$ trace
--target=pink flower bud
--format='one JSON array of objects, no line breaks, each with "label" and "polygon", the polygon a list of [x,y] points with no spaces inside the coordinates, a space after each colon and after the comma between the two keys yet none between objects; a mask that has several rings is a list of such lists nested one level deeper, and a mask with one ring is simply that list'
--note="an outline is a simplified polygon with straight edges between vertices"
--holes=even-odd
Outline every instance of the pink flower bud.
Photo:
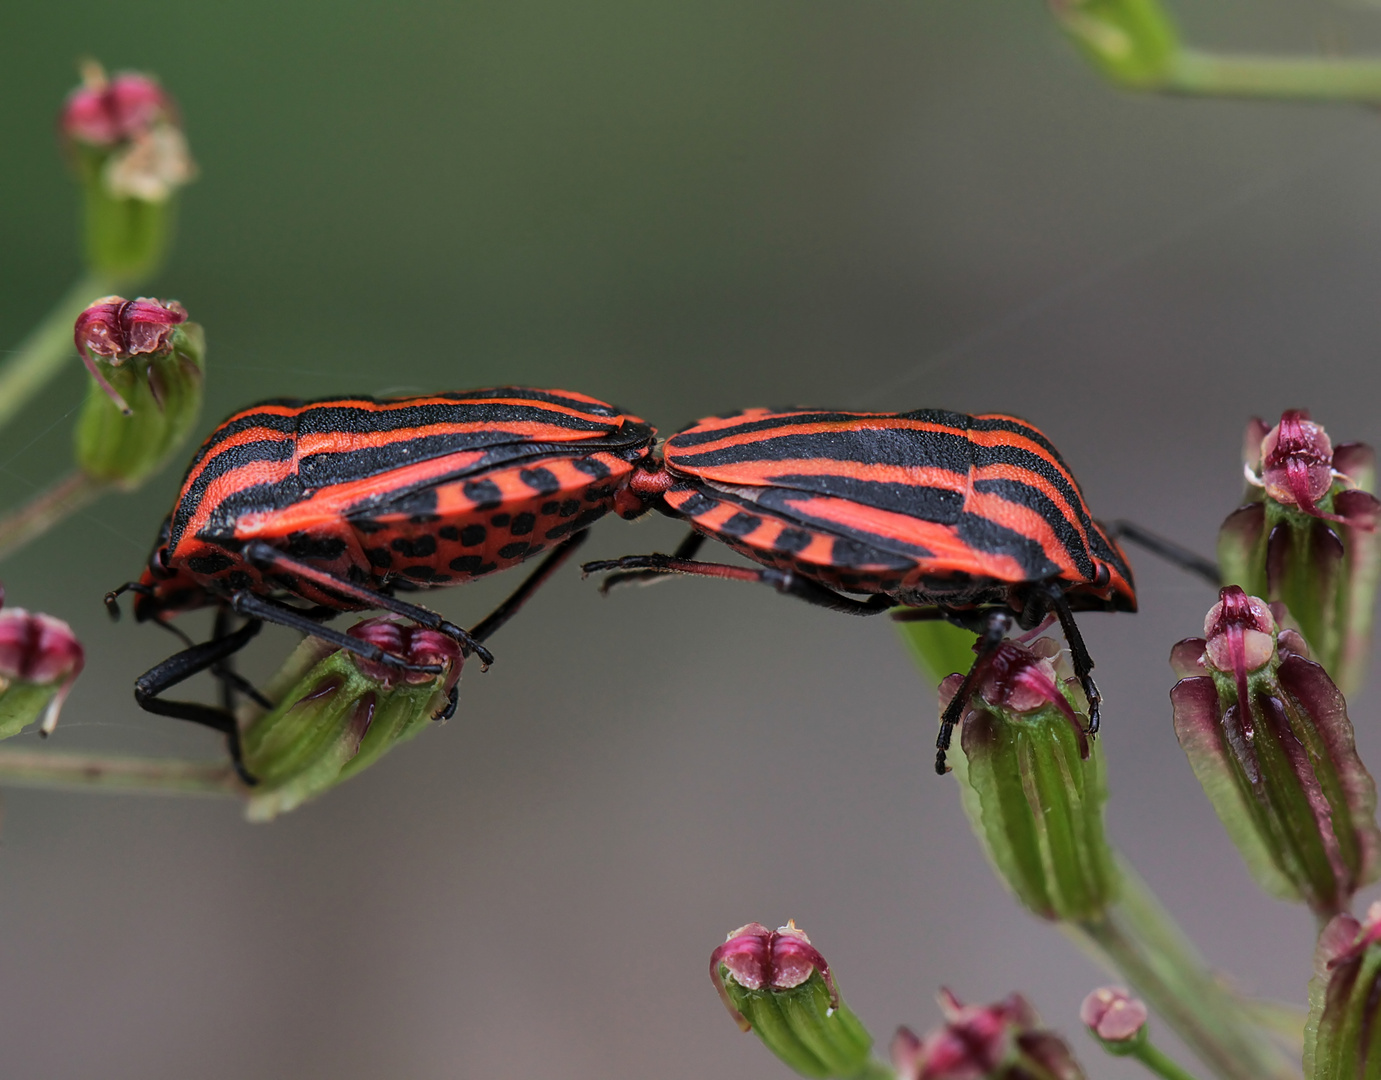
[{"label": "pink flower bud", "polygon": [[[93,379],[127,417],[133,413],[130,406],[104,375],[93,358],[93,354],[104,358],[115,368],[137,356],[153,357],[167,354],[172,348],[175,329],[187,319],[187,312],[179,302],[144,298],[130,301],[118,296],[106,296],[94,302],[77,318],[74,328],[74,340],[79,353]],[[155,400],[162,401],[161,397],[155,393]]]},{"label": "pink flower bud", "polygon": [[1118,987],[1104,987],[1093,991],[1083,1001],[1080,1011],[1080,1019],[1098,1039],[1110,1042],[1127,1042],[1133,1040],[1143,1031],[1148,1018],[1148,1011],[1144,1002],[1133,996],[1126,989]]},{"label": "pink flower bud", "polygon": [[750,923],[730,933],[725,942],[711,954],[711,976],[726,1008],[742,1030],[749,1031],[751,1025],[732,1002],[725,987],[721,966],[740,985],[751,990],[765,989],[775,991],[792,989],[805,983],[815,971],[819,971],[829,991],[832,1005],[838,1006],[838,992],[824,958],[811,944],[807,935],[791,921],[774,931],[759,923]]},{"label": "pink flower bud", "polygon": [[61,706],[84,665],[84,650],[67,622],[39,613],[30,613],[21,608],[8,608],[0,612],[0,680],[5,691],[15,684],[42,687],[58,685],[58,691],[44,706],[40,728],[44,735],[51,733],[58,721]]},{"label": "pink flower bud", "polygon": [[1222,589],[1220,602],[1211,608],[1205,620],[1205,658],[1212,667],[1225,674],[1234,674],[1243,680],[1248,672],[1256,671],[1267,664],[1274,655],[1276,625],[1268,605],[1258,598],[1250,597],[1238,586],[1229,586]]},{"label": "pink flower bud", "polygon": [[1308,412],[1303,410],[1287,410],[1276,427],[1272,428],[1261,443],[1261,480],[1269,497],[1282,504],[1294,505],[1312,515],[1317,514],[1316,505],[1331,489],[1333,482],[1333,448],[1326,431],[1310,420]]},{"label": "pink flower bud", "polygon": [[1050,1077],[1054,1080],[1083,1080],[1084,1074],[1060,1037],[1038,1027],[1039,1019],[1023,997],[1016,993],[993,1005],[965,1006],[949,990],[942,990],[939,999],[946,1023],[919,1040],[907,1029],[899,1030],[892,1044],[892,1058],[899,1080],[1014,1080],[1034,1076]]},{"label": "pink flower bud", "polygon": [[[1039,638],[1025,646],[1015,641],[1003,641],[985,660],[974,685],[974,692],[987,704],[999,710],[1020,715],[1030,714],[1052,706],[1062,714],[1078,734],[1082,756],[1087,757],[1088,749],[1085,728],[1060,688],[1056,664],[1061,653],[1058,644],[1048,638]],[[965,677],[956,674],[946,678],[938,688],[942,713],[962,684]],[[973,709],[972,698],[965,714]]]},{"label": "pink flower bud", "polygon": [[[448,693],[460,677],[463,659],[460,645],[452,638],[442,633],[395,621],[387,617],[365,619],[346,631],[350,636],[379,646],[391,655],[404,657],[409,664],[446,667],[448,673],[441,690]],[[395,666],[382,664],[351,654],[351,658],[362,674],[390,691],[399,681],[419,686],[436,680],[436,675],[417,671],[402,671]]]},{"label": "pink flower bud", "polygon": [[139,137],[161,122],[176,121],[177,107],[154,78],[137,72],[122,72],[109,79],[99,64],[92,62],[83,66],[83,84],[69,94],[60,119],[61,132],[73,139],[93,146],[109,146]]}]

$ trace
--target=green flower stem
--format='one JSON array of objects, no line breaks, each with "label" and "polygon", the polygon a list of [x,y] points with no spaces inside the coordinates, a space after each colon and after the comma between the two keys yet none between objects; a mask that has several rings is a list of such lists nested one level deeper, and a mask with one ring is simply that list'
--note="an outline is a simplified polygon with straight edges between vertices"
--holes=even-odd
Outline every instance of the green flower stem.
[{"label": "green flower stem", "polygon": [[1102,918],[1064,925],[1068,933],[1105,965],[1118,972],[1221,1080],[1297,1080],[1298,1074],[1282,1053],[1253,1028],[1242,1007],[1206,967],[1201,957],[1141,879],[1124,862],[1122,887],[1118,901]]},{"label": "green flower stem", "polygon": [[76,318],[92,300],[111,293],[116,284],[111,278],[97,274],[88,274],[80,278],[0,366],[0,427],[6,426],[66,363],[78,361],[73,340],[73,329]]},{"label": "green flower stem", "polygon": [[1381,60],[1304,59],[1245,55],[1223,55],[1181,48],[1173,56],[1161,88],[1171,92],[1203,96],[1223,96],[1323,102],[1381,102]]},{"label": "green flower stem", "polygon": [[4,558],[88,504],[108,488],[109,484],[91,478],[79,471],[75,471],[18,509],[0,517],[0,559]]},{"label": "green flower stem", "polygon": [[1184,1069],[1153,1045],[1148,1040],[1128,1055],[1142,1063],[1149,1071],[1167,1080],[1198,1080],[1195,1076]]},{"label": "green flower stem", "polygon": [[162,758],[140,758],[115,755],[62,753],[6,749],[0,749],[0,785],[99,792],[186,795],[244,795],[245,789],[229,765],[219,761],[192,761]]}]

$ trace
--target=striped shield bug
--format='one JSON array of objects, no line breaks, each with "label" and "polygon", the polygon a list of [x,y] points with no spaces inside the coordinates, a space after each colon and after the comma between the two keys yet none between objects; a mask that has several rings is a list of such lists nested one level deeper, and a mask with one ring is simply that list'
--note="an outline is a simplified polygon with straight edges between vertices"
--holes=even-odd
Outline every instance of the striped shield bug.
[{"label": "striped shield bug", "polygon": [[[448,635],[487,665],[494,659],[483,644],[583,540],[588,526],[612,509],[642,506],[625,491],[637,463],[649,454],[655,431],[642,421],[592,397],[566,391],[503,387],[384,400],[362,397],[266,401],[234,414],[212,432],[195,455],[141,579],[107,594],[107,606],[118,617],[118,593],[132,591],[136,619],[163,624],[178,612],[205,606],[218,607],[217,630],[210,641],[190,646],[136,680],[136,700],[148,711],[204,724],[226,734],[232,758],[245,776],[232,706],[236,691],[254,693],[227,665],[267,621],[309,633],[378,663],[424,672],[373,644],[320,625],[339,612],[381,608]],[[462,584],[545,553],[542,563],[507,601],[469,632],[395,593]],[[163,700],[162,692],[207,668],[222,679],[222,706]],[[232,632],[234,615],[247,620]]]},{"label": "striped shield bug", "polygon": [[[869,616],[902,605],[901,619],[947,619],[979,634],[978,655],[962,687],[942,716],[935,766],[943,774],[951,734],[974,684],[1014,622],[1025,630],[1057,618],[1069,644],[1074,669],[1089,700],[1089,730],[1097,731],[1100,698],[1091,676],[1092,662],[1073,617],[1074,611],[1135,611],[1136,595],[1131,572],[1113,537],[1092,519],[1075,478],[1049,440],[1028,422],[998,414],[974,416],[939,410],[886,414],[755,408],[695,422],[666,440],[661,455],[641,462],[628,487],[646,506],[689,522],[694,530],[672,556],[658,554],[585,564],[585,572],[614,571],[603,587],[675,572],[765,583],[822,607]],[[760,569],[697,561],[693,558],[707,535],[765,567]]]}]

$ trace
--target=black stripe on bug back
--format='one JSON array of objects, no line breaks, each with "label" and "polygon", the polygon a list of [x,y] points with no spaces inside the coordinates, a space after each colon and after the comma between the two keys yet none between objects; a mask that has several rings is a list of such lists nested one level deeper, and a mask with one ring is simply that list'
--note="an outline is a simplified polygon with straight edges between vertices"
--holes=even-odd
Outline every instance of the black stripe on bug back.
[{"label": "black stripe on bug back", "polygon": [[[1058,492],[1084,530],[1093,529],[1080,494],[1063,473],[1034,451],[1008,446],[986,447],[954,432],[902,428],[872,427],[774,436],[694,454],[677,454],[671,468],[692,470],[763,461],[816,459],[907,468],[937,468],[955,474],[959,484],[967,484],[971,466],[1010,465],[1040,476]],[[803,490],[855,499],[864,504],[947,524],[958,523],[952,495],[939,489],[900,484],[859,481],[831,474],[782,474],[769,477],[772,482]],[[1049,522],[1074,565],[1088,578],[1094,573],[1089,551],[1066,512],[1034,487],[1022,485],[992,492],[1041,513]],[[924,419],[938,423],[968,419],[961,414],[928,413]],[[1003,539],[999,550],[1009,554],[1011,545]],[[948,508],[951,517],[936,516]],[[1033,557],[1022,562],[1036,565]]]},{"label": "black stripe on bug back", "polygon": [[844,428],[821,432],[778,435],[693,454],[677,454],[671,464],[674,469],[694,470],[762,461],[822,459],[834,461],[913,468],[940,468],[966,478],[972,458],[972,445],[966,437],[950,433],[903,428],[872,427],[868,428]]},{"label": "black stripe on bug back", "polygon": [[[196,517],[212,483],[231,472],[256,462],[284,462],[292,460],[296,445],[292,439],[264,439],[224,448],[206,464],[198,476],[186,487],[173,511],[169,536],[169,548],[176,548],[192,519]],[[262,484],[239,490],[215,507],[202,533],[207,539],[234,538],[233,517],[227,534],[225,523],[226,513],[235,514],[251,510],[276,508],[271,504],[288,495],[288,491],[280,491],[287,481],[271,484]],[[302,497],[295,477],[289,476],[288,489],[296,489],[297,497]]]},{"label": "black stripe on bug back", "polygon": [[[362,434],[383,433],[441,425],[495,424],[530,422],[547,424],[573,431],[588,432],[610,431],[610,423],[535,406],[463,401],[443,405],[435,401],[413,405],[380,401],[378,410],[328,402],[306,405],[298,415],[298,435],[327,434],[343,431]],[[496,433],[510,440],[523,437],[496,429]],[[364,401],[371,399],[357,398],[349,400]]]},{"label": "black stripe on bug back", "polygon": [[[512,388],[499,388],[462,394],[439,394],[432,397],[456,402],[450,405],[406,405],[406,398],[393,401],[365,396],[324,398],[311,401],[287,398],[262,401],[222,423],[202,444],[189,467],[189,472],[219,445],[245,431],[256,428],[296,434],[328,434],[337,430],[358,433],[386,432],[438,424],[540,422],[581,432],[609,431],[610,424],[535,406],[486,403],[486,399],[516,398],[578,409],[597,416],[618,416],[609,406],[589,404],[541,391]],[[379,405],[379,409],[362,408],[360,404]],[[285,408],[293,411],[286,413],[271,410]]]}]

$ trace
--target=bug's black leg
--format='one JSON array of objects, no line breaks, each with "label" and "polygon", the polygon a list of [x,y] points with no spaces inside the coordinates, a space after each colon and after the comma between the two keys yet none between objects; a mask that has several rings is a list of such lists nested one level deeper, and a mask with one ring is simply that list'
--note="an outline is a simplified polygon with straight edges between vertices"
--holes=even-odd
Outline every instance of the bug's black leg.
[{"label": "bug's black leg", "polygon": [[[271,709],[275,706],[251,683],[235,670],[234,657],[230,656],[210,667],[209,671],[218,680],[221,698],[221,707],[233,713],[237,707],[236,694],[241,692],[264,709]],[[221,606],[217,611],[213,627],[213,640],[230,636],[233,624],[233,613],[227,606]],[[168,623],[163,625],[173,629]]]},{"label": "bug's black leg", "polygon": [[658,554],[652,554],[584,564],[582,569],[586,574],[608,570],[634,570],[665,574],[683,574],[768,584],[784,594],[794,596],[813,605],[844,613],[865,616],[877,614],[896,606],[898,601],[885,594],[875,594],[866,601],[855,600],[797,574],[774,568],[752,568],[689,560]]},{"label": "bug's black leg", "polygon": [[[609,574],[600,584],[600,592],[606,595],[611,589],[630,584],[644,584],[666,579],[667,575],[657,570],[636,570]],[[695,557],[706,538],[705,534],[693,529],[674,550],[671,559],[689,560]],[[597,564],[587,564],[584,570],[589,573],[589,567]]]},{"label": "bug's black leg", "polygon": [[235,612],[257,621],[275,623],[321,639],[364,658],[403,670],[435,675],[445,670],[439,665],[421,665],[409,663],[402,658],[387,652],[378,646],[320,624],[296,609],[265,599],[247,591],[242,591],[231,594],[230,604]]},{"label": "bug's black leg", "polygon": [[937,752],[935,762],[936,773],[943,776],[948,770],[946,757],[951,741],[953,731],[962,718],[965,706],[973,690],[974,685],[995,649],[1001,644],[1012,624],[1012,616],[1008,611],[999,610],[986,613],[985,624],[977,650],[977,656],[956,693],[942,714],[936,744]]},{"label": "bug's black leg", "polygon": [[458,683],[451,688],[449,693],[446,706],[432,718],[435,721],[443,721],[451,719],[454,715],[456,711],[458,702]]},{"label": "bug's black leg", "polygon": [[1089,721],[1087,732],[1091,737],[1099,731],[1101,696],[1091,675],[1094,663],[1085,645],[1064,592],[1058,585],[1051,583],[1050,588],[1050,605],[1058,617],[1063,632],[1070,648],[1072,666],[1089,702]]},{"label": "bug's black leg", "polygon": [[1216,588],[1222,585],[1221,571],[1217,563],[1129,521],[1119,520],[1110,523],[1106,528],[1107,535],[1114,540],[1125,539],[1192,574],[1205,580]]},{"label": "bug's black leg", "polygon": [[[257,567],[289,573],[309,582],[328,593],[340,596],[344,600],[402,615],[425,627],[445,634],[456,640],[467,653],[475,653],[486,668],[495,661],[493,655],[464,629],[444,619],[436,613],[346,580],[287,555],[263,541],[252,541],[243,548],[242,555]],[[326,636],[316,631],[306,631],[320,637]]]},{"label": "bug's black leg", "polygon": [[239,729],[233,713],[223,708],[188,702],[167,701],[158,696],[164,691],[194,675],[213,666],[243,648],[261,630],[262,622],[251,618],[243,627],[231,634],[181,651],[143,674],[136,680],[134,695],[137,703],[147,712],[202,724],[225,735],[232,763],[238,775],[248,785],[255,785],[258,781],[247,769],[243,761]]},{"label": "bug's black leg", "polygon": [[508,598],[470,631],[470,636],[478,642],[485,641],[508,621],[526,602],[537,589],[546,582],[588,537],[588,530],[581,530],[565,539],[546,555],[537,567]]}]

